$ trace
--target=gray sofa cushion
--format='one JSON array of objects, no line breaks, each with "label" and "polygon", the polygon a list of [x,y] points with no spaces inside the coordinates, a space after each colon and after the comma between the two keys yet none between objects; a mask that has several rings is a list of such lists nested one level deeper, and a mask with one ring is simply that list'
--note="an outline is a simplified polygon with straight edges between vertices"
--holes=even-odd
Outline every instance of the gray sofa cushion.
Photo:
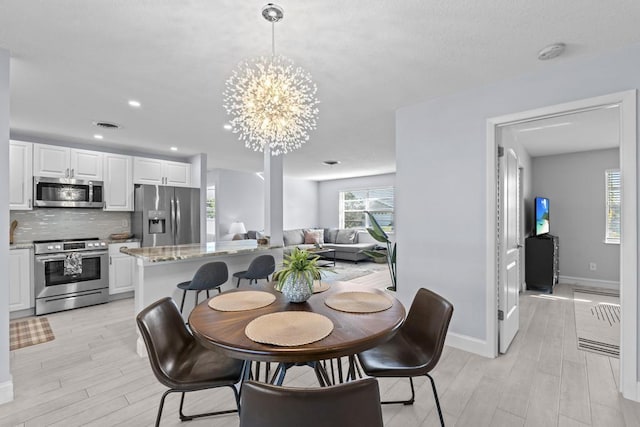
[{"label": "gray sofa cushion", "polygon": [[325,244],[324,247],[327,248],[334,249],[338,252],[344,252],[355,253],[359,252],[363,250],[372,250],[375,246],[375,244],[367,243],[356,243],[352,244]]},{"label": "gray sofa cushion", "polygon": [[283,242],[285,246],[304,244],[304,235],[302,229],[296,229],[294,230],[289,230],[283,231]]},{"label": "gray sofa cushion", "polygon": [[356,235],[356,230],[350,229],[340,229],[337,234],[335,242],[337,244],[351,244],[355,243]]},{"label": "gray sofa cushion", "polygon": [[327,243],[336,243],[336,237],[338,232],[338,228],[325,228],[324,231],[324,242]]}]

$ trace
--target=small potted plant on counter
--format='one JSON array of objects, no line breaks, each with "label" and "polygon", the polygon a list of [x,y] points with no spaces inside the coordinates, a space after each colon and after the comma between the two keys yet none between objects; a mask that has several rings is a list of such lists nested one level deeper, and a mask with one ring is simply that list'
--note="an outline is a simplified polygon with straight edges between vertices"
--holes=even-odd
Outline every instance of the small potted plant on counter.
[{"label": "small potted plant on counter", "polygon": [[313,293],[314,280],[320,278],[323,267],[318,265],[319,256],[313,255],[306,251],[298,248],[294,248],[289,255],[285,255],[282,269],[275,273],[274,278],[276,280],[275,289],[281,291],[288,301],[298,303],[306,301]]}]

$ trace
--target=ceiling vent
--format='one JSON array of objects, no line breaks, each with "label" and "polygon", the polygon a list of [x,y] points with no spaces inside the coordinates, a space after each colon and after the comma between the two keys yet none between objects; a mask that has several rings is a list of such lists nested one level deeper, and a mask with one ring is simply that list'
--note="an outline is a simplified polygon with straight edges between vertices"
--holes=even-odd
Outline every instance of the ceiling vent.
[{"label": "ceiling vent", "polygon": [[109,122],[105,122],[101,121],[102,122],[94,122],[94,125],[101,128],[108,129],[118,129],[121,127],[117,124]]}]

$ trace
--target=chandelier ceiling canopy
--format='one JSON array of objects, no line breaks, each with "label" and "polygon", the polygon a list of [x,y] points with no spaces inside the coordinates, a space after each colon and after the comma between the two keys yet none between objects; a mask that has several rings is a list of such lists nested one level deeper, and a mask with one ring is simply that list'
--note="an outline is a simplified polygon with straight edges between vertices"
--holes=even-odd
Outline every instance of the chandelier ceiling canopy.
[{"label": "chandelier ceiling canopy", "polygon": [[244,61],[233,71],[231,77],[227,80],[224,95],[224,107],[229,115],[232,132],[238,135],[239,140],[244,141],[246,147],[258,151],[264,151],[268,146],[272,155],[286,154],[296,149],[309,140],[309,132],[315,129],[319,111],[317,106],[319,102],[316,97],[317,89],[309,73],[294,64],[291,60],[275,54],[275,41],[274,24],[282,19],[284,15],[282,8],[273,4],[269,4],[262,9],[262,16],[272,24],[272,55],[268,57],[260,57]]}]

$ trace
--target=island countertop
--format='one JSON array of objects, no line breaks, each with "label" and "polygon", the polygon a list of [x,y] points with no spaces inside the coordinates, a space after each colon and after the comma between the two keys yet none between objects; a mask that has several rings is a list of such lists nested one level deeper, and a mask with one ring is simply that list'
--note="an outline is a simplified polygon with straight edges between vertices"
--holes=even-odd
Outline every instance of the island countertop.
[{"label": "island countertop", "polygon": [[269,250],[279,248],[279,246],[266,246],[258,245],[256,240],[239,240],[235,241],[213,242],[199,244],[193,244],[153,247],[131,248],[122,248],[120,252],[141,259],[146,263],[155,263],[193,259],[218,256],[248,253]]}]

